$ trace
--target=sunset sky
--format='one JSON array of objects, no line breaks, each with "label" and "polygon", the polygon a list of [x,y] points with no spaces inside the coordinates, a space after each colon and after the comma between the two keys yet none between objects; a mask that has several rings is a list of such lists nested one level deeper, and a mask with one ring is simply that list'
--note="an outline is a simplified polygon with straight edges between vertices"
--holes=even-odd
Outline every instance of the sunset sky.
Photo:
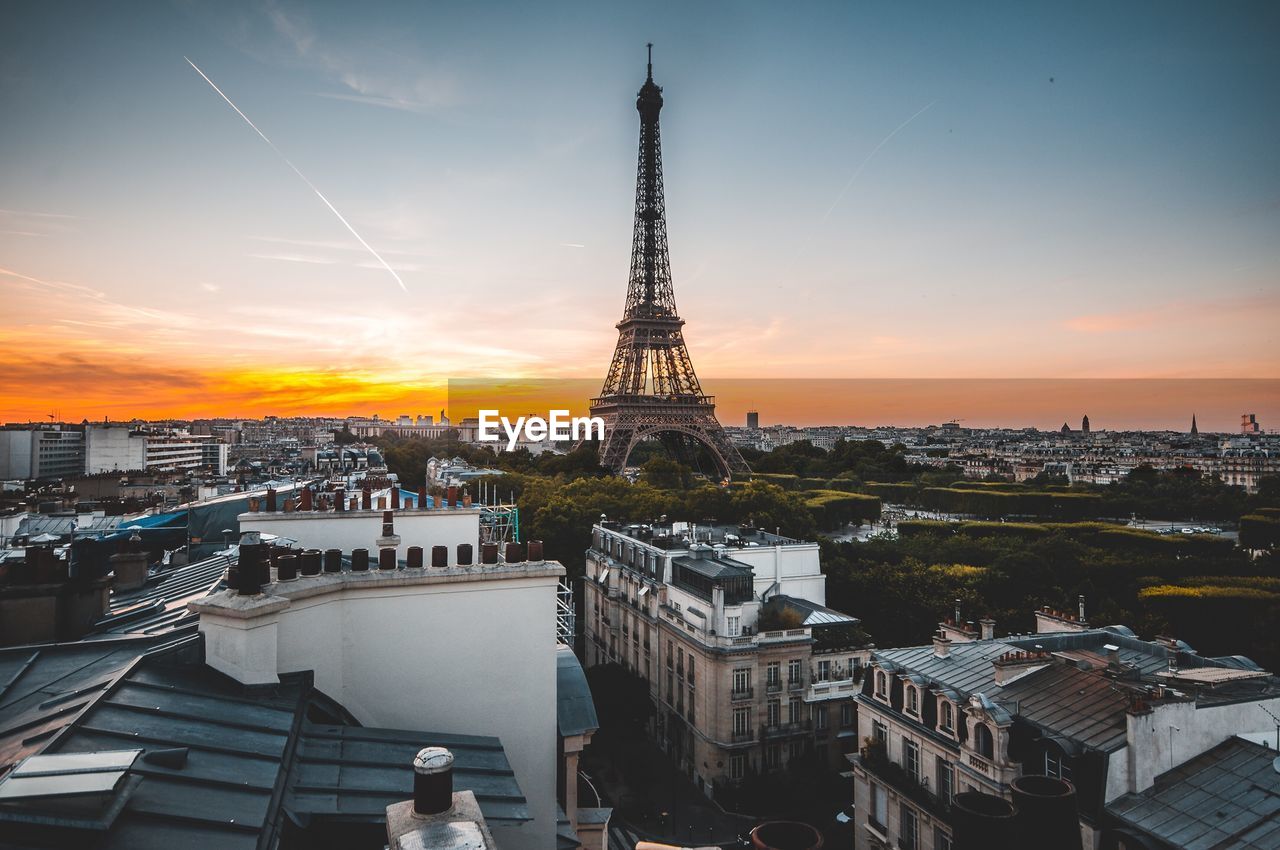
[{"label": "sunset sky", "polygon": [[[0,26],[0,421],[220,415],[436,413],[450,378],[602,377],[615,343],[629,262],[638,124],[633,100],[644,74],[644,42],[654,41],[655,80],[664,87],[663,150],[674,284],[695,368],[712,389],[717,379],[1094,378],[1280,378],[1280,5],[1272,3],[891,4],[849,3],[199,3],[5,3]],[[1203,428],[1233,429],[1246,402],[1268,428],[1280,425],[1277,381],[1216,393],[1200,380],[1168,384],[1158,407],[1180,427],[1194,410]],[[760,383],[762,421],[862,421],[874,407],[909,424],[949,417],[922,383],[919,408],[798,399]],[[1084,412],[1115,427],[1164,423],[1117,396],[1095,412],[1048,390],[1027,393],[1009,425],[1055,426]],[[292,169],[288,158],[404,281],[404,290]],[[272,150],[183,59],[195,62],[280,150]],[[1005,411],[1006,395],[973,387],[969,409]]]}]

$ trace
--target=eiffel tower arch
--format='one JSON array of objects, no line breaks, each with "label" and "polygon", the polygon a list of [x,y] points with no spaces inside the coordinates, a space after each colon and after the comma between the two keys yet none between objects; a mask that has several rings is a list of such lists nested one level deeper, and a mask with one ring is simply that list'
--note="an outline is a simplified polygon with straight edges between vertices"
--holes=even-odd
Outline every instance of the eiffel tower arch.
[{"label": "eiffel tower arch", "polygon": [[683,322],[676,310],[669,259],[662,172],[659,115],[663,103],[662,90],[652,79],[651,43],[647,78],[638,94],[636,106],[641,117],[632,257],[624,316],[618,324],[618,343],[600,395],[591,401],[590,414],[604,419],[606,435],[600,446],[601,465],[621,473],[634,447],[645,439],[658,438],[672,448],[696,446],[706,450],[722,479],[751,472],[715,416],[715,399],[702,392],[683,338]]}]

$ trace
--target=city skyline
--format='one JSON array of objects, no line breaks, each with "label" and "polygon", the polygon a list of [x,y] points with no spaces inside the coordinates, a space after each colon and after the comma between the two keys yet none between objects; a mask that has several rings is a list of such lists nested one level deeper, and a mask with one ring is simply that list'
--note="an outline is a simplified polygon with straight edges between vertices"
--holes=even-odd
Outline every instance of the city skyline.
[{"label": "city skyline", "polygon": [[[14,12],[0,43],[0,92],[13,133],[0,135],[0,285],[9,308],[0,319],[0,419],[87,418],[435,411],[452,377],[603,377],[625,289],[635,149],[634,93],[643,79],[644,41],[655,41],[655,79],[664,89],[664,160],[676,296],[703,382],[808,378],[1186,378],[1186,396],[1161,400],[1209,430],[1230,431],[1242,411],[1280,420],[1275,383],[1254,404],[1213,410],[1202,388],[1221,378],[1273,378],[1277,370],[1280,180],[1273,159],[1280,118],[1263,105],[1280,73],[1271,45],[1280,16],[1264,4],[1239,6],[1231,19],[1190,5],[982,15],[933,6],[928,12],[813,5],[805,16],[766,6],[659,7],[646,15],[563,6],[548,12],[497,6],[470,15],[406,5],[371,14],[268,3],[213,10],[174,4],[131,17],[86,5],[84,25],[67,31],[56,12],[35,5]],[[187,56],[220,88],[344,218],[341,224],[183,60]],[[1061,399],[1027,400],[1024,423],[1053,427]],[[782,405],[786,393],[722,405],[722,421],[737,423],[737,406]],[[816,400],[790,409],[801,425],[830,410]],[[899,409],[894,395],[857,400],[863,410]],[[1106,428],[1106,402],[1068,415],[1073,428],[1085,412]],[[1000,394],[970,400],[998,410]],[[393,265],[404,290],[372,255]]]}]

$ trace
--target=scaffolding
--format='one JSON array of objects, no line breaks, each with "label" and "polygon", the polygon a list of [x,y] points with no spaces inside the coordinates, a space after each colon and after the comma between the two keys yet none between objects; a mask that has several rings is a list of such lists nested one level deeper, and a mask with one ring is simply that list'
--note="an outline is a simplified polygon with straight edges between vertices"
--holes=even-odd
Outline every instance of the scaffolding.
[{"label": "scaffolding", "polygon": [[504,544],[508,542],[520,543],[519,512],[515,503],[483,504],[478,505],[480,512],[480,543],[493,543]]},{"label": "scaffolding", "polygon": [[576,635],[576,614],[572,588],[566,579],[561,578],[557,592],[557,613],[556,620],[557,642],[573,648]]}]

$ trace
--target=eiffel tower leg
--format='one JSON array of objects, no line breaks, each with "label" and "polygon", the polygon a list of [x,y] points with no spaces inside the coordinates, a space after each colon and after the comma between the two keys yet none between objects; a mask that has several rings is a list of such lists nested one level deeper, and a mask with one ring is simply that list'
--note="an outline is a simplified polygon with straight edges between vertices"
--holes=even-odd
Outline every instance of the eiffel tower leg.
[{"label": "eiffel tower leg", "polygon": [[605,438],[600,447],[600,459],[601,465],[617,474],[621,474],[624,470],[635,436],[635,427],[628,422],[606,422],[606,429]]}]

